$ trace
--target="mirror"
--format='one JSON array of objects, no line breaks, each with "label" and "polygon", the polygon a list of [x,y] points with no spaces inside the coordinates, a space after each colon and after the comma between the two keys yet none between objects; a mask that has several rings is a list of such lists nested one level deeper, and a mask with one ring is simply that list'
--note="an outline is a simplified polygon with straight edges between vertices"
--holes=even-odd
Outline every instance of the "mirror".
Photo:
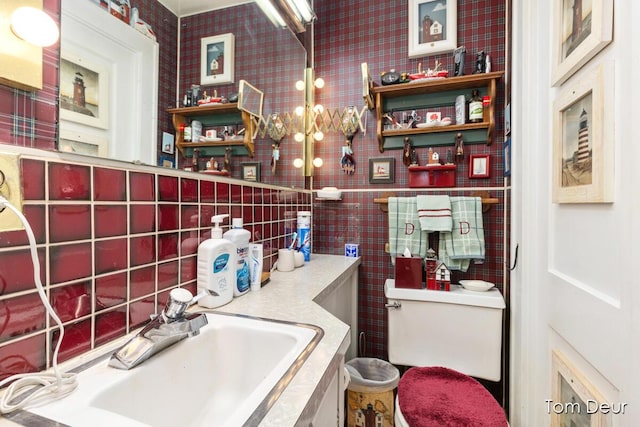
[{"label": "mirror", "polygon": [[[108,76],[111,88],[119,89],[119,85],[126,86],[116,98],[108,97],[109,101],[117,102],[124,98],[128,104],[120,109],[114,103],[108,107],[110,126],[108,130],[96,126],[88,127],[72,121],[60,133],[59,150],[73,150],[77,153],[103,151],[105,147],[91,147],[98,141],[123,141],[127,150],[116,155],[109,149],[109,157],[129,161],[140,160],[144,163],[156,165],[162,154],[157,144],[164,132],[175,134],[167,108],[176,107],[184,92],[184,88],[200,83],[198,52],[184,51],[184,41],[193,27],[188,25],[198,16],[190,15],[178,20],[177,28],[165,19],[161,24],[163,34],[157,38],[160,44],[169,37],[177,41],[170,49],[157,45],[155,64],[159,62],[161,71],[135,71],[145,77],[127,79],[122,77],[139,74],[120,69]],[[234,29],[222,31],[235,33],[235,83],[225,86],[203,86],[203,90],[214,91],[227,95],[237,92],[240,81],[245,80],[264,92],[263,116],[292,111],[304,102],[304,93],[295,90],[295,82],[302,78],[306,61],[306,51],[296,36],[287,29],[276,28],[254,2],[238,1],[236,6],[205,13],[207,22],[213,22],[220,14]],[[241,179],[242,164],[248,162],[261,162],[267,172],[262,174],[261,182],[276,185],[304,187],[304,179],[299,172],[268,174],[268,165],[272,155],[271,140],[265,134],[256,136],[254,158],[234,156],[231,160],[233,177]],[[290,162],[300,155],[303,146],[286,136],[282,141],[284,146],[282,167],[294,169]],[[73,2],[62,2],[61,51],[66,49],[69,31],[74,29],[65,19],[69,9],[79,7]],[[110,22],[122,27],[122,23],[90,2],[83,2],[102,13],[99,21],[93,21],[92,26],[103,28]],[[136,56],[136,65],[154,63],[153,55],[141,58],[133,53],[137,47],[121,46],[123,54]],[[99,69],[94,63],[104,59],[101,52],[94,57],[88,56],[89,69]],[[175,52],[178,47],[181,66],[170,73],[166,71],[176,61]],[[141,84],[152,81],[158,89],[160,78],[160,92],[154,95],[154,88],[141,88]],[[148,8],[139,12],[141,20],[154,13]],[[167,80],[167,75],[179,75],[180,82]],[[71,34],[71,45],[79,40],[77,34]],[[120,34],[116,31],[110,34],[113,39],[120,39]],[[184,71],[186,67],[194,68],[193,76]],[[282,87],[292,88],[283,94]],[[157,108],[150,105],[155,102],[159,104]]]},{"label": "mirror", "polygon": [[238,108],[249,113],[250,114],[259,118],[262,118],[263,101],[264,93],[244,80],[240,80],[238,96]]}]

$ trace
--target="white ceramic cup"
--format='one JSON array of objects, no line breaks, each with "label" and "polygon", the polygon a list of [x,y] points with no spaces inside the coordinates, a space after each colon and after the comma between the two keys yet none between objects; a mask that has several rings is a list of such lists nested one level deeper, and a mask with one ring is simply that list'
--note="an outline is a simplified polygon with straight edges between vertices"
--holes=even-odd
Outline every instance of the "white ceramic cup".
[{"label": "white ceramic cup", "polygon": [[290,249],[279,249],[278,251],[277,270],[282,272],[286,272],[293,271],[295,267],[294,251]]},{"label": "white ceramic cup", "polygon": [[294,264],[296,268],[304,265],[304,255],[302,252],[298,251],[294,251]]}]

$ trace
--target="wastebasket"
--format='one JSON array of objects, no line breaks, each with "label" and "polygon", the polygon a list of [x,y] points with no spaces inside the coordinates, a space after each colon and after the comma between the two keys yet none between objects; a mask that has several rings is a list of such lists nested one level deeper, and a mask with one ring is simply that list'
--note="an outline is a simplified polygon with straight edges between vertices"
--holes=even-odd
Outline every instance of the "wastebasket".
[{"label": "wastebasket", "polygon": [[356,358],[346,362],[345,367],[350,377],[347,389],[347,427],[392,427],[394,423],[394,391],[397,386],[400,377],[398,369],[388,362],[374,358]]}]

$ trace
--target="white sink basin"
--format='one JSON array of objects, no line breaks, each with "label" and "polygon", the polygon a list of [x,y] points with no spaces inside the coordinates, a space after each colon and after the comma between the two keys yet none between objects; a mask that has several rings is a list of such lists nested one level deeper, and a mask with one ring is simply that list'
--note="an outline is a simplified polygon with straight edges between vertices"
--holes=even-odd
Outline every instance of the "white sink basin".
[{"label": "white sink basin", "polygon": [[[249,421],[251,425],[257,425],[323,335],[322,330],[312,326],[216,313],[207,313],[209,323],[201,329],[200,335],[183,340],[129,371],[118,370],[107,366],[108,359],[104,359],[79,373],[77,390],[64,399],[28,412],[74,427],[120,426],[239,426]],[[31,415],[22,413],[20,418]]]}]

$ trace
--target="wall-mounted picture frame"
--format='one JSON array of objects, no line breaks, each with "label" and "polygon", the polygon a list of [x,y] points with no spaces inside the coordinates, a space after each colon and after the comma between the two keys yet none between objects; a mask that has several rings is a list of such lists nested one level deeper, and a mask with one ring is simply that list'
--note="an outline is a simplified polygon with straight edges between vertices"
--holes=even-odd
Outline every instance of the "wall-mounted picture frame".
[{"label": "wall-mounted picture frame", "polygon": [[58,150],[64,152],[102,157],[108,157],[109,153],[109,143],[107,138],[103,135],[99,133],[95,134],[84,130],[70,129],[62,126],[59,131]]},{"label": "wall-mounted picture frame", "polygon": [[492,157],[488,154],[473,154],[469,156],[469,167],[468,176],[470,179],[483,178],[490,178],[490,159]]},{"label": "wall-mounted picture frame", "polygon": [[612,98],[613,88],[613,67],[609,61],[606,65],[600,64],[590,68],[581,70],[581,74],[563,85],[553,104],[553,139],[552,172],[553,176],[552,199],[554,203],[611,203],[614,198],[614,130],[613,122],[614,106]]},{"label": "wall-mounted picture frame", "polygon": [[243,180],[255,182],[259,182],[261,178],[260,179],[261,169],[261,162],[245,162],[241,164],[242,178]]},{"label": "wall-mounted picture frame", "polygon": [[503,144],[503,176],[507,177],[511,176],[511,139],[510,137],[505,140]]},{"label": "wall-mounted picture frame", "polygon": [[570,362],[568,358],[557,350],[552,350],[552,378],[551,385],[552,389],[550,401],[546,401],[548,412],[551,416],[551,427],[572,426],[601,427],[610,426],[611,412],[606,413],[597,409],[602,404],[608,404],[600,393],[582,372],[581,372]]},{"label": "wall-mounted picture frame", "polygon": [[109,72],[106,65],[92,62],[79,54],[68,51],[62,51],[60,65],[60,92],[59,101],[60,119],[78,123],[97,128],[108,129],[109,125]]},{"label": "wall-mounted picture frame", "polygon": [[162,136],[162,152],[164,153],[173,155],[175,151],[175,139],[174,135],[163,131]]},{"label": "wall-mounted picture frame", "polygon": [[452,51],[457,47],[457,0],[409,0],[408,5],[408,33],[408,54],[409,58],[422,57]]},{"label": "wall-mounted picture frame", "polygon": [[232,83],[234,82],[235,43],[235,38],[233,33],[223,34],[201,38],[201,74],[200,85],[218,85]]},{"label": "wall-mounted picture frame", "polygon": [[586,1],[566,0],[554,1],[552,43],[553,56],[552,63],[552,86],[559,86],[591,59],[608,44],[612,41],[613,33],[613,1],[607,0],[590,0]]},{"label": "wall-mounted picture frame", "polygon": [[369,182],[373,184],[384,183],[395,183],[395,158],[373,158],[369,160]]}]

